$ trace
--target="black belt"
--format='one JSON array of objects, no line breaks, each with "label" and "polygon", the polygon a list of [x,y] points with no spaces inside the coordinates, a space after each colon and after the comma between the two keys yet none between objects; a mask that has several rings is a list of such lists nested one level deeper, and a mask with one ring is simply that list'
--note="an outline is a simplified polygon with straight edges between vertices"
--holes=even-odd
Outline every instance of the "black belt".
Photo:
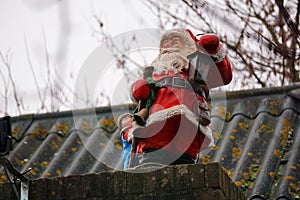
[{"label": "black belt", "polygon": [[167,77],[162,79],[157,82],[156,81],[156,86],[158,87],[162,87],[171,86],[181,88],[188,88],[192,89],[191,85],[190,85],[189,81],[186,80],[186,79],[178,77]]},{"label": "black belt", "polygon": [[199,85],[191,84],[187,79],[178,77],[166,77],[156,82],[156,86],[159,87],[165,87],[170,86],[180,88],[184,88],[192,90],[194,90],[194,92],[206,98],[206,94],[202,87],[199,87]]}]

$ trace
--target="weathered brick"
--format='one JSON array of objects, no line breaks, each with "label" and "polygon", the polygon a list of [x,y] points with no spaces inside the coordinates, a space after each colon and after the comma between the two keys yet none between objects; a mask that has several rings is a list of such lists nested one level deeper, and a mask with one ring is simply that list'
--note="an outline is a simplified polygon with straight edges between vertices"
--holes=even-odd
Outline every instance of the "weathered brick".
[{"label": "weathered brick", "polygon": [[15,200],[16,198],[16,196],[14,192],[10,183],[8,182],[5,183],[1,185],[1,190],[0,190],[1,192],[0,199],[3,200],[1,199],[6,200]]},{"label": "weathered brick", "polygon": [[230,200],[232,199],[227,199],[224,194],[222,190],[220,189],[214,188],[216,189],[211,189],[204,191],[203,192],[201,195],[201,199],[210,200]]},{"label": "weathered brick", "polygon": [[63,180],[65,178],[61,177],[57,177],[59,178],[53,178],[48,180],[47,185],[47,190],[48,196],[47,194],[47,199],[52,200],[66,199],[65,198],[65,196],[67,192],[66,190],[65,192]]},{"label": "weathered brick", "polygon": [[[139,199],[137,200],[148,200],[159,199],[163,199],[163,197],[158,195],[155,191],[154,193],[144,193],[138,196]],[[162,195],[161,193],[160,195]]]},{"label": "weathered brick", "polygon": [[144,180],[143,183],[143,193],[145,194],[152,193],[156,191],[157,183],[158,180],[156,179],[158,178],[157,175],[157,171],[155,170],[156,171],[152,171],[145,173],[143,173],[142,179]]},{"label": "weathered brick", "polygon": [[112,177],[110,185],[111,184],[112,185],[114,193],[114,195],[126,194],[127,186],[127,173],[123,171],[117,171],[113,173],[112,172]]},{"label": "weathered brick", "polygon": [[157,198],[155,199],[168,200],[178,200],[176,199],[185,200],[193,200],[194,198],[193,194],[191,193],[179,193],[179,194],[175,192],[171,192],[173,193],[169,193],[162,196],[160,196]]},{"label": "weathered brick", "polygon": [[[31,180],[29,186],[29,198],[33,200],[38,199],[47,199],[51,200],[66,199],[102,200],[128,199],[132,200],[169,199],[190,199],[225,200],[242,200],[246,199],[244,195],[217,163],[213,163],[205,165],[198,164],[194,165],[185,165],[169,166],[159,169],[143,171],[144,170],[136,171],[132,170],[127,172],[120,171],[114,172],[105,172],[97,174],[91,174],[79,176],[60,177],[56,178],[46,179]],[[0,199],[15,199],[10,186],[8,183],[0,186]]]},{"label": "weathered brick", "polygon": [[191,174],[190,174],[188,169],[189,167],[189,165],[176,165],[178,166],[174,166],[174,189],[176,192],[183,191],[189,191],[191,188]]},{"label": "weathered brick", "polygon": [[88,199],[93,198],[100,197],[100,187],[102,186],[103,188],[104,182],[101,186],[100,184],[99,186],[99,175],[95,174],[88,174],[90,175],[83,176],[81,179],[81,185],[82,183],[81,192],[81,197],[84,199]]},{"label": "weathered brick", "polygon": [[189,173],[191,174],[191,187],[194,188],[204,188],[205,186],[206,181],[205,178],[206,169],[206,165],[196,164],[194,165],[190,165],[188,169],[189,169]]},{"label": "weathered brick", "polygon": [[231,182],[232,188],[231,195],[232,193],[233,199],[238,200],[245,200],[248,198],[246,198],[244,193],[242,192],[240,188],[236,186],[233,182]]},{"label": "weathered brick", "polygon": [[143,179],[143,173],[141,173],[137,171],[136,172],[132,171],[133,172],[127,172],[126,176],[127,178],[127,182],[126,180],[127,186],[127,193],[130,194],[139,194],[143,193],[143,188],[144,182],[147,182],[148,180]]},{"label": "weathered brick", "polygon": [[232,188],[231,181],[227,174],[222,170],[220,174],[221,176],[221,186],[223,189],[224,193],[227,198],[231,198],[232,194],[231,190]]},{"label": "weathered brick", "polygon": [[216,188],[220,188],[221,186],[221,182],[220,178],[221,170],[220,165],[217,163],[211,163],[207,164],[207,186],[209,187]]},{"label": "weathered brick", "polygon": [[237,187],[238,191],[239,189],[238,194],[238,199],[245,200],[247,199],[245,195],[241,190],[241,189]]},{"label": "weathered brick", "polygon": [[80,199],[81,197],[81,176],[68,176],[70,177],[65,177],[63,180],[63,188],[65,192],[65,196],[64,194],[65,199]]},{"label": "weathered brick", "polygon": [[237,187],[231,182],[227,185],[231,186],[227,189],[230,191],[230,195],[229,198],[235,200],[240,200],[238,193],[237,194],[238,190]]},{"label": "weathered brick", "polygon": [[47,188],[48,182],[49,184],[50,179],[37,179],[39,180],[30,181],[29,184],[29,193],[30,199],[47,199],[48,192]]},{"label": "weathered brick", "polygon": [[101,173],[97,174],[97,177],[95,177],[95,181],[96,181],[95,185],[97,185],[97,191],[96,196],[100,198],[110,196],[114,194],[113,176],[114,173],[110,172],[105,172],[107,173]]},{"label": "weathered brick", "polygon": [[170,166],[163,168],[157,171],[157,190],[155,190],[159,193],[169,193],[170,191],[174,191],[174,184],[175,180],[174,180],[176,176],[174,173],[174,167]]}]

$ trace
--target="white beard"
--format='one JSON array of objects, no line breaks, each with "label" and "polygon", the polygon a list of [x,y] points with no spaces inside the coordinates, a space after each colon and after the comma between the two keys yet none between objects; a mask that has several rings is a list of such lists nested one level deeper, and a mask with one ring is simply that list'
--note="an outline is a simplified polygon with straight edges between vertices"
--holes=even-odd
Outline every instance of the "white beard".
[{"label": "white beard", "polygon": [[169,72],[167,71],[172,71],[176,73],[177,73],[181,70],[188,67],[188,64],[187,55],[191,54],[197,50],[193,47],[189,47],[191,48],[186,48],[182,49],[178,48],[164,48],[160,49],[160,53],[157,58],[153,61],[151,65],[154,67],[154,73],[159,74],[165,74]]},{"label": "white beard", "polygon": [[172,53],[165,53],[161,54],[153,61],[151,65],[154,67],[154,72],[152,73],[159,74],[166,74],[169,72],[167,71],[172,71],[176,74],[184,68],[186,68],[188,64],[188,60],[184,57],[179,54],[180,53],[174,52]]}]

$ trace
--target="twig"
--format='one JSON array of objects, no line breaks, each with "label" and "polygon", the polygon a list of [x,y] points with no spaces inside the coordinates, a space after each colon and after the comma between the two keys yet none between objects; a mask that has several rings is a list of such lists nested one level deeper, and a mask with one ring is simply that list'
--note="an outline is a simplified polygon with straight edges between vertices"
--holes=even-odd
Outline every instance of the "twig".
[{"label": "twig", "polygon": [[13,94],[17,108],[17,109],[20,116],[22,112],[21,111],[21,106],[20,102],[21,102],[18,96],[18,95],[15,82],[12,75],[11,67],[9,63],[9,57],[8,59],[9,55],[8,56],[9,52],[8,50],[6,57],[5,55],[5,59],[4,56],[1,51],[0,54],[0,56],[2,61],[7,68],[10,82],[11,82],[13,89]]},{"label": "twig", "polygon": [[24,40],[26,51],[27,59],[33,76],[37,90],[38,94],[40,100],[42,105],[41,104],[41,109],[46,108],[46,110],[47,110],[44,99],[42,97],[41,90],[39,86],[39,84],[37,80],[37,79],[33,66],[29,52],[28,44],[26,35],[24,32]]},{"label": "twig", "polygon": [[[51,105],[50,107],[52,112],[54,109],[53,100],[54,94],[51,82],[51,73],[50,68],[49,55],[47,47],[46,35],[45,34],[44,26],[42,26],[43,39],[44,43],[45,57],[46,61],[47,75],[47,80],[50,92],[51,103],[50,103]],[[44,96],[46,96],[45,94]]]}]

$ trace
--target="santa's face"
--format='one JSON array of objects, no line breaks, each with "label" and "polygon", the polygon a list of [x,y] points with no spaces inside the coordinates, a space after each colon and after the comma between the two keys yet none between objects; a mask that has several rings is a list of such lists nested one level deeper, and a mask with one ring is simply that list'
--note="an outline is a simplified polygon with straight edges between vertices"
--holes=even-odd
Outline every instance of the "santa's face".
[{"label": "santa's face", "polygon": [[188,64],[187,55],[189,55],[196,51],[196,47],[195,43],[187,32],[183,30],[179,29],[175,29],[166,32],[162,37],[160,43],[160,53],[156,59],[155,59],[151,65],[154,66],[154,73],[159,74],[165,74],[169,71],[173,71],[176,75],[176,73],[180,73],[188,68]]},{"label": "santa's face", "polygon": [[188,34],[184,31],[182,32],[178,31],[174,30],[176,31],[171,31],[162,36],[162,38],[160,42],[160,54],[171,53],[175,52],[178,53],[184,57],[196,51],[196,46],[194,42]]},{"label": "santa's face", "polygon": [[165,49],[172,48],[177,48],[182,49],[184,48],[184,44],[183,40],[179,37],[178,36],[174,36],[172,37],[167,39],[162,42],[161,47],[161,48]]}]

